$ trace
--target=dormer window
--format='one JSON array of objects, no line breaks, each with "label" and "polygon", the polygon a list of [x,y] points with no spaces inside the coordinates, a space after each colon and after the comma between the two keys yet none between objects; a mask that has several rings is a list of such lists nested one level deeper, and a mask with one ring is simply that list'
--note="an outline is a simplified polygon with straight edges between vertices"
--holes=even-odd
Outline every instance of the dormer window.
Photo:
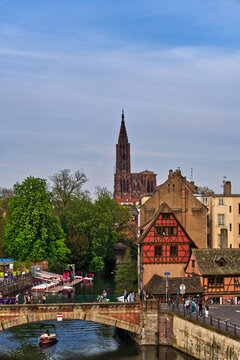
[{"label": "dormer window", "polygon": [[218,255],[217,254],[214,258],[214,260],[218,265],[222,267],[223,266],[226,264],[226,260],[222,257],[224,256]]}]

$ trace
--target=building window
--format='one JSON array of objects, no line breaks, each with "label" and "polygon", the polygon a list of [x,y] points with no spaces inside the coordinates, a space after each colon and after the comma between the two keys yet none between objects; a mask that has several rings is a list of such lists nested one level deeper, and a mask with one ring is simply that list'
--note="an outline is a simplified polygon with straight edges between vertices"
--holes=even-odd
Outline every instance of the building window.
[{"label": "building window", "polygon": [[232,231],[232,224],[230,222],[229,227],[229,231]]},{"label": "building window", "polygon": [[208,280],[208,286],[210,287],[215,286],[215,278],[213,277],[209,277]]},{"label": "building window", "polygon": [[211,247],[211,243],[210,234],[207,234],[207,247],[210,248]]},{"label": "building window", "polygon": [[175,192],[175,184],[173,184],[173,192]]},{"label": "building window", "polygon": [[229,213],[233,212],[232,211],[232,206],[229,206]]},{"label": "building window", "polygon": [[177,227],[170,227],[170,235],[175,236],[177,236]]},{"label": "building window", "polygon": [[224,214],[218,214],[218,226],[225,225],[225,223]]},{"label": "building window", "polygon": [[171,245],[170,248],[170,256],[177,256],[178,254],[178,246],[176,245]]},{"label": "building window", "polygon": [[240,216],[240,202],[238,205],[238,213]]},{"label": "building window", "polygon": [[170,219],[170,214],[162,214],[162,219]]},{"label": "building window", "polygon": [[232,244],[230,244],[230,248],[232,248]]},{"label": "building window", "polygon": [[219,286],[224,286],[224,278],[222,277],[217,277],[216,280],[216,286],[221,287]]},{"label": "building window", "polygon": [[177,236],[177,227],[165,226],[156,226],[155,229],[155,235],[160,236]]},{"label": "building window", "polygon": [[208,205],[208,198],[206,197],[202,197],[202,202],[204,205]]},{"label": "building window", "polygon": [[240,224],[238,224],[238,234],[240,237]]},{"label": "building window", "polygon": [[154,248],[154,253],[156,258],[157,257],[162,256],[162,246],[158,245],[157,244]]},{"label": "building window", "polygon": [[219,206],[223,206],[224,204],[224,199],[223,198],[219,198],[218,200],[218,204]]},{"label": "building window", "polygon": [[195,268],[195,260],[192,260],[192,268]]}]

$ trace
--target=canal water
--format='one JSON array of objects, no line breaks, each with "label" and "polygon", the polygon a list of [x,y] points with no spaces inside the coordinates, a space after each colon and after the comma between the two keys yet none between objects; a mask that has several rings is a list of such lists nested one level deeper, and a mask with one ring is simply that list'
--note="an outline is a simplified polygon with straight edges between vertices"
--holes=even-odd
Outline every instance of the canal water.
[{"label": "canal water", "polygon": [[[13,328],[0,332],[0,360],[114,360],[184,360],[193,359],[169,347],[159,347],[153,346],[140,348],[129,338],[119,338],[116,334],[114,328],[106,325],[83,321],[73,320],[64,320],[60,323],[55,320],[49,323],[55,324],[59,340],[56,344],[46,348],[40,348],[38,344],[38,338],[41,334],[40,326],[43,322],[32,323]],[[92,285],[78,285],[75,291],[76,296],[90,296],[94,297],[105,289],[110,294],[114,292],[114,284],[113,277],[105,277],[98,275]]]}]

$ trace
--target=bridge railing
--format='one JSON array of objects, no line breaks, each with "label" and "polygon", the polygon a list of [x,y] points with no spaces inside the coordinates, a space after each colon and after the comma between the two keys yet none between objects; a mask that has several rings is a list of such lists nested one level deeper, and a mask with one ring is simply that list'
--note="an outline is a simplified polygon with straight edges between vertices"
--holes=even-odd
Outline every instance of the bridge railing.
[{"label": "bridge railing", "polygon": [[[46,302],[47,304],[70,303],[91,303],[96,302],[94,303],[99,303],[104,302],[102,303],[111,302],[116,302],[117,300],[116,296],[115,295],[111,295],[107,296],[107,300],[105,301],[100,301],[100,299],[99,295],[71,295],[71,297],[68,297],[68,295],[56,294],[46,294],[45,292],[46,298]],[[33,303],[38,304],[42,303],[42,294],[38,294],[40,295],[34,295],[33,299]],[[20,296],[20,303],[24,303],[24,298]]]},{"label": "bridge railing", "polygon": [[[216,318],[211,315],[210,315],[206,317],[204,310],[202,316],[200,316],[198,311],[197,310],[193,312],[191,306],[189,311],[187,311],[184,305],[180,304],[174,304],[172,303],[168,305],[168,306],[171,311],[175,312],[184,316],[188,318],[193,319],[203,324],[206,324],[226,332],[236,336],[240,337],[240,327],[235,324],[231,323],[230,321],[226,321],[219,318]],[[160,304],[160,308],[161,310],[161,306]]]},{"label": "bridge railing", "polygon": [[22,280],[26,278],[31,277],[31,273],[26,273],[28,274],[23,274],[14,276],[14,278],[9,278],[0,280],[0,289],[1,291],[1,287],[2,287],[9,284],[16,282],[20,280]]}]

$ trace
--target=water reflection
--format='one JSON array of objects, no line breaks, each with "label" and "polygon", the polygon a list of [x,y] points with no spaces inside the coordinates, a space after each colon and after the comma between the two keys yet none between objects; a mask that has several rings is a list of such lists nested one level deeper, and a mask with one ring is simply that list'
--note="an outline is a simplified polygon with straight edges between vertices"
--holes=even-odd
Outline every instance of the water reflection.
[{"label": "water reflection", "polygon": [[0,331],[0,346],[1,352],[0,359],[3,360],[94,360],[163,360],[181,360],[190,358],[170,348],[149,346],[140,348],[130,339],[121,340],[115,337],[114,328],[100,324],[75,320],[65,320],[61,323],[53,322],[56,326],[57,332],[59,339],[58,343],[46,348],[39,347],[38,343],[38,339],[40,332],[40,323],[33,323],[17,327],[4,331]]},{"label": "water reflection", "polygon": [[[59,341],[58,343],[46,348],[39,348],[38,339],[41,333],[40,326],[44,322],[24,325],[0,332],[0,360],[114,360],[190,360],[192,358],[167,347],[155,347],[149,346],[140,348],[130,339],[126,339],[122,340],[115,336],[114,328],[105,325],[83,321],[73,320],[66,320],[59,322],[50,320],[54,325],[55,323]],[[90,295],[94,296],[101,293],[105,288],[109,296],[114,293],[114,280],[113,276],[104,276],[98,274],[93,283],[84,284],[76,286],[75,291],[76,296],[81,295],[86,296]],[[59,295],[60,302],[63,295]]]}]

